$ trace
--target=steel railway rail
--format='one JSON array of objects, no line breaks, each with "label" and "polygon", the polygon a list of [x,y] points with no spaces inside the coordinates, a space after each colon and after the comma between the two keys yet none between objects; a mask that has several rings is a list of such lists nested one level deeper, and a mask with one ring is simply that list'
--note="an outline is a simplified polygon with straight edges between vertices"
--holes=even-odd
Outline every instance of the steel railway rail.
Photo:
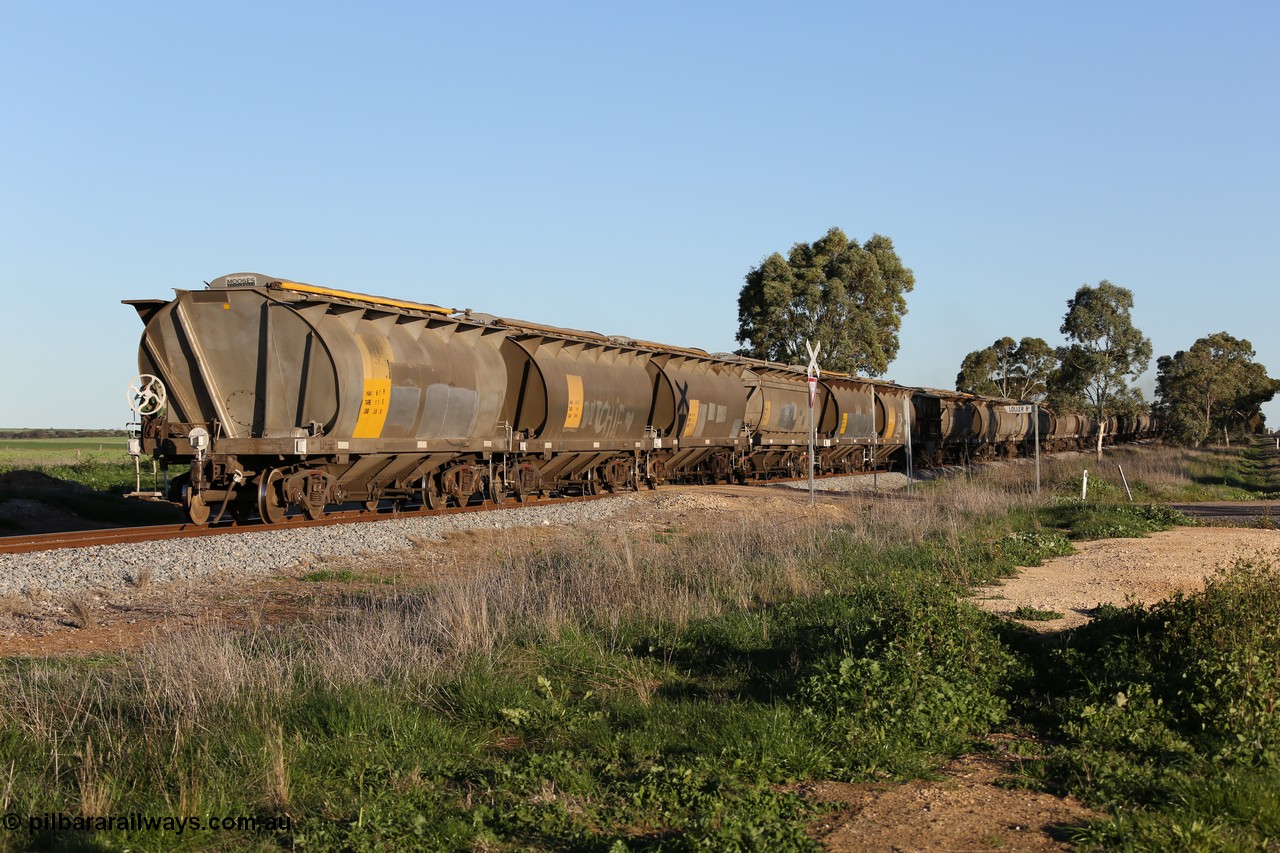
[{"label": "steel railway rail", "polygon": [[487,502],[464,507],[401,509],[374,511],[363,509],[333,512],[319,519],[308,519],[300,514],[272,524],[229,521],[214,525],[201,526],[190,523],[77,531],[13,536],[0,539],[0,554],[16,554],[74,548],[261,532],[268,532],[398,519],[439,516],[597,500],[609,495],[583,495],[533,500],[520,504],[513,503],[497,505]]},{"label": "steel railway rail", "polygon": [[[467,506],[435,508],[420,507],[407,509],[395,507],[372,510],[365,508],[333,512],[317,519],[309,519],[300,514],[275,523],[237,521],[232,518],[209,526],[189,523],[71,531],[0,537],[0,554],[15,554],[88,547],[258,532],[267,532],[398,519],[442,516],[467,513],[519,509],[613,498],[615,492],[595,495],[571,495],[495,503],[486,501]],[[749,486],[763,486],[803,481],[807,478],[775,478],[741,484]],[[830,474],[817,477],[818,481],[851,475]],[[856,476],[871,476],[874,472],[859,472]],[[662,488],[686,488],[674,485]]]}]

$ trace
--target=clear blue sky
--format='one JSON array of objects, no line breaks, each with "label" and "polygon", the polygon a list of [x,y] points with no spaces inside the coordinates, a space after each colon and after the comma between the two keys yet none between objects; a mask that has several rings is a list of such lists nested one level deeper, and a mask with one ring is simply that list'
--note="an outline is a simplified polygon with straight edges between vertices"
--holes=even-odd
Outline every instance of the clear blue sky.
[{"label": "clear blue sky", "polygon": [[[138,319],[120,299],[165,297],[230,271],[245,271],[720,351],[735,348],[736,301],[744,273],[772,252],[819,238],[833,224],[857,239],[885,233],[917,276],[890,377],[905,384],[951,387],[963,355],[1002,336],[1042,336],[1055,345],[1066,302],[1080,285],[1106,278],[1135,292],[1134,322],[1168,355],[1217,330],[1248,338],[1271,373],[1280,376],[1280,50],[1280,5],[1273,2],[887,3],[115,3],[8,0],[0,27],[1,279],[4,297],[0,426],[120,427],[128,418],[124,390],[136,371]],[[1269,423],[1280,426],[1280,403],[1270,404]]]}]

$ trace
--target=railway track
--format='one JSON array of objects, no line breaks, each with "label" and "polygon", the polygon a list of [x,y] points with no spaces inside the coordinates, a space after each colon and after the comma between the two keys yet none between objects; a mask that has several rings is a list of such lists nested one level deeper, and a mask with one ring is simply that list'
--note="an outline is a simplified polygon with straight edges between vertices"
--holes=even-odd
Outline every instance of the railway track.
[{"label": "railway track", "polygon": [[[267,532],[406,518],[427,517],[587,501],[608,498],[611,494],[597,495],[574,495],[497,504],[486,502],[466,506],[433,509],[389,510],[372,511],[365,509],[339,510],[314,520],[293,516],[278,524],[249,523],[239,524],[232,521],[201,527],[190,523],[72,531],[0,537],[0,554],[19,554],[64,549],[240,534],[251,532]],[[754,481],[745,485],[765,486],[806,481],[806,477]],[[858,472],[850,474],[819,475],[816,481],[849,476],[872,476],[872,472]]]},{"label": "railway track", "polygon": [[404,518],[426,517],[594,500],[604,498],[610,495],[585,495],[500,504],[484,503],[460,507],[390,511],[348,510],[332,512],[319,519],[309,520],[299,516],[271,525],[259,523],[237,524],[233,522],[207,526],[198,526],[191,523],[74,531],[4,537],[0,541],[0,554],[15,554],[75,548],[240,534],[254,532],[269,532]]}]

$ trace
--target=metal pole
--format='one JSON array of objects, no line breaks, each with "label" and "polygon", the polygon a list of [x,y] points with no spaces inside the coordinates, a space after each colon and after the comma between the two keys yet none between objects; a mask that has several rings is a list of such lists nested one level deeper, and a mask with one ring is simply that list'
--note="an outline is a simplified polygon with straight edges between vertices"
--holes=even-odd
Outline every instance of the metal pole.
[{"label": "metal pole", "polygon": [[809,503],[812,508],[816,504],[814,479],[815,463],[816,426],[814,417],[817,383],[820,372],[818,364],[818,357],[821,346],[820,342],[815,344],[806,340],[806,345],[810,358],[807,370],[807,380],[809,396],[809,444],[808,461]]},{"label": "metal pole", "polygon": [[1133,502],[1132,494],[1126,477],[1121,466],[1117,463],[1117,467],[1120,473],[1126,492],[1129,502]]},{"label": "metal pole", "polygon": [[812,508],[816,504],[814,475],[815,469],[815,434],[816,426],[814,422],[814,411],[815,381],[811,378],[809,382],[809,398],[810,410],[808,466],[809,504]]},{"label": "metal pole", "polygon": [[1033,410],[1035,437],[1036,486],[1036,494],[1039,498],[1041,491],[1041,470],[1040,447],[1039,419],[1038,414],[1038,403],[1033,404]]},{"label": "metal pole", "polygon": [[911,437],[911,424],[909,408],[909,401],[905,396],[902,402],[903,406],[904,426],[904,439],[906,451],[907,471],[908,480],[907,487],[908,493],[913,492],[913,451]]},{"label": "metal pole", "polygon": [[871,458],[873,478],[873,491],[878,491],[878,480],[877,459],[876,450],[878,437],[874,430],[874,425],[873,430],[871,449]]}]

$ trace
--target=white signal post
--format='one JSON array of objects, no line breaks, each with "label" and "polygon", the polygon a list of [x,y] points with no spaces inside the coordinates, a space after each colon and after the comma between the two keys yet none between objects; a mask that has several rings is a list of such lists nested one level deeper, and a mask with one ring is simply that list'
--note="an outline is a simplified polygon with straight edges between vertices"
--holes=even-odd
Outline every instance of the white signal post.
[{"label": "white signal post", "polygon": [[817,384],[821,372],[817,362],[821,344],[806,341],[806,345],[810,358],[807,370],[807,378],[809,394],[809,439],[808,462],[809,503],[812,508],[816,503],[815,492],[815,462],[816,424],[814,418]]}]

